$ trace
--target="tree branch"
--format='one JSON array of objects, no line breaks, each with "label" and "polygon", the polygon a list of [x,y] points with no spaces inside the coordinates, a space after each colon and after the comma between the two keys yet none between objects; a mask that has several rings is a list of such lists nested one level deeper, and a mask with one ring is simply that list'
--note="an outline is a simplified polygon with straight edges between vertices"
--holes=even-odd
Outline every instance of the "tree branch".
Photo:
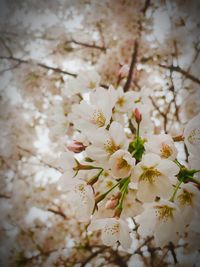
[{"label": "tree branch", "polygon": [[[36,65],[48,70],[52,70],[59,73],[65,74],[70,76],[77,77],[77,74],[72,73],[61,69],[57,67],[48,66],[48,65],[41,63],[34,62]],[[2,59],[14,61],[18,62],[20,64],[31,64],[32,61],[30,60],[26,60],[18,58],[11,56],[5,57],[7,56],[0,56],[0,59]]]},{"label": "tree branch", "polygon": [[55,210],[52,208],[48,208],[48,211],[53,213],[63,218],[63,219],[68,220],[68,217],[59,209],[60,210]]},{"label": "tree branch", "polygon": [[136,64],[138,49],[138,41],[136,40],[134,44],[134,47],[132,57],[130,66],[128,75],[127,80],[125,84],[123,90],[124,88],[124,92],[127,92],[129,90],[131,83],[133,72]]},{"label": "tree branch", "polygon": [[96,43],[91,44],[82,42],[80,41],[76,41],[76,40],[72,38],[69,42],[79,45],[89,48],[99,49],[100,50],[105,52],[106,51],[106,47],[105,46],[101,46],[94,44]]},{"label": "tree branch", "polygon": [[182,69],[181,67],[172,65],[170,66],[165,65],[161,64],[159,64],[160,67],[166,69],[170,70],[172,72],[177,72],[181,74],[187,78],[198,84],[200,84],[200,80],[188,72]]}]

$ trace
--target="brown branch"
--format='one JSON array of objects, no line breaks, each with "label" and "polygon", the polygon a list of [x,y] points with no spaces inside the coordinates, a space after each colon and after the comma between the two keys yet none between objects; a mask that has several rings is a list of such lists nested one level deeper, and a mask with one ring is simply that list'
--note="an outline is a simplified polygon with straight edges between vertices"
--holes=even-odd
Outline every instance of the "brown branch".
[{"label": "brown branch", "polygon": [[98,49],[102,51],[106,51],[106,47],[105,46],[101,46],[94,44],[96,43],[91,44],[82,42],[81,41],[77,41],[74,39],[72,39],[68,42],[83,46],[89,48],[91,48]]},{"label": "brown branch", "polygon": [[0,198],[10,199],[11,197],[11,196],[3,194],[0,194]]},{"label": "brown branch", "polygon": [[[127,79],[123,89],[125,93],[126,92],[130,89],[132,78],[135,66],[136,66],[137,60],[138,51],[139,43],[141,36],[143,28],[142,25],[142,19],[140,19],[138,23],[139,29],[139,34],[137,38],[134,43],[133,54],[132,52],[131,62]],[[150,5],[150,0],[145,0],[144,6],[141,11],[143,13],[143,17],[145,17],[145,14],[147,10]]]},{"label": "brown branch", "polygon": [[171,241],[168,246],[169,250],[171,253],[174,260],[174,264],[177,264],[178,262],[177,257],[175,251],[175,247],[173,243]]},{"label": "brown branch", "polygon": [[[41,67],[48,70],[52,70],[58,73],[66,74],[67,75],[71,76],[75,78],[78,76],[77,74],[66,71],[59,68],[50,66],[42,63],[33,62],[32,60],[26,60],[14,57],[9,56],[9,57],[4,56],[0,56],[0,59],[2,59],[14,61],[18,62],[17,65],[16,65],[12,67],[2,71],[3,72],[10,70],[17,67],[18,65],[23,64],[29,64],[33,63],[40,67]],[[110,88],[109,87],[108,85],[104,84],[100,84],[100,86],[106,89]]]},{"label": "brown branch", "polygon": [[80,267],[82,267],[86,266],[87,262],[88,263],[99,254],[101,253],[106,249],[108,248],[106,247],[102,247],[101,249],[97,250],[97,251],[92,253],[89,257],[84,260],[84,263],[83,261]]},{"label": "brown branch", "polygon": [[[165,134],[167,131],[167,111],[166,113],[162,112],[155,102],[151,96],[149,96],[150,99],[154,107],[159,113],[163,118],[163,123]],[[169,110],[170,106],[169,104],[168,108]]]},{"label": "brown branch", "polygon": [[150,5],[151,0],[150,2],[150,0],[146,0],[143,8],[141,11],[145,14],[147,10]]},{"label": "brown branch", "polygon": [[[47,166],[48,167],[56,170],[60,172],[62,171],[58,168],[59,167],[54,166],[49,163],[48,163],[41,159],[37,158],[37,155],[33,152],[27,149],[20,146],[17,146],[18,149],[26,153],[30,156],[32,156],[36,157],[39,162],[40,163]],[[21,154],[20,152],[19,150],[19,154]]]},{"label": "brown branch", "polygon": [[127,80],[125,84],[123,90],[124,88],[124,92],[127,92],[129,90],[131,83],[133,73],[136,63],[137,59],[138,47],[138,41],[136,40],[134,44],[134,47],[132,57],[130,66],[128,75]]},{"label": "brown branch", "polygon": [[154,239],[153,235],[152,237],[148,237],[137,249],[132,253],[135,254],[141,254],[141,248],[145,246],[147,244]]},{"label": "brown branch", "polygon": [[[49,66],[45,64],[41,63],[34,62],[36,64],[36,65],[48,70],[52,70],[59,73],[65,74],[70,76],[77,77],[77,74],[72,73],[61,69],[56,67]],[[20,64],[29,64],[33,63],[33,61],[31,60],[26,60],[18,58],[11,56],[8,57],[4,56],[0,56],[0,59],[2,59],[14,61],[18,62]]]},{"label": "brown branch", "polygon": [[160,67],[166,69],[170,70],[172,72],[177,72],[181,74],[185,77],[189,79],[198,84],[200,84],[200,80],[199,79],[188,72],[182,69],[181,67],[172,65],[170,66],[165,65],[161,64],[159,64]]},{"label": "brown branch", "polygon": [[48,211],[53,213],[63,218],[63,219],[68,220],[68,217],[59,209],[60,210],[55,210],[51,208],[48,208]]}]

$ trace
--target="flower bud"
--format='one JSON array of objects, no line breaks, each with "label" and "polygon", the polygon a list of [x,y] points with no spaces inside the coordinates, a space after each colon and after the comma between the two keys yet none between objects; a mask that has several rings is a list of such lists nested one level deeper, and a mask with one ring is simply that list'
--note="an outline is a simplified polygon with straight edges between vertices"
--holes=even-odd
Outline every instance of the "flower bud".
[{"label": "flower bud", "polygon": [[118,199],[111,199],[107,201],[105,207],[107,209],[113,209],[117,206],[118,202]]},{"label": "flower bud", "polygon": [[106,202],[105,208],[108,209],[114,209],[117,205],[121,195],[121,192],[116,192],[111,198],[111,199]]},{"label": "flower bud", "polygon": [[142,119],[142,115],[137,107],[136,109],[135,107],[134,113],[135,119],[137,123],[140,123]]},{"label": "flower bud", "polygon": [[84,146],[82,142],[77,141],[73,141],[68,147],[67,145],[68,150],[69,150],[75,153],[79,153],[85,150],[86,147]]}]

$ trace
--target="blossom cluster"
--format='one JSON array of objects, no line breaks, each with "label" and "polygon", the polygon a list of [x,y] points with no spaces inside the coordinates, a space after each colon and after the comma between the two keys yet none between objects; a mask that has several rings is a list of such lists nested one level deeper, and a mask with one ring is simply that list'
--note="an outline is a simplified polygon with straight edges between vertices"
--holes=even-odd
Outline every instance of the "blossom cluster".
[{"label": "blossom cluster", "polygon": [[198,174],[200,170],[198,166],[199,155],[200,115],[198,115],[187,124],[181,140],[185,139],[185,143],[189,156],[189,166],[178,161],[178,147],[175,142],[176,138],[162,132],[158,134],[154,134],[154,126],[151,120],[151,107],[148,96],[144,90],[138,92],[132,91],[124,92],[122,87],[116,88],[110,85],[108,89],[101,87],[99,74],[95,73],[82,73],[69,82],[67,89],[71,91],[71,95],[77,94],[81,95],[81,102],[73,105],[68,120],[78,132],[73,141],[61,155],[59,164],[64,172],[59,181],[60,189],[66,196],[74,215],[79,221],[88,223],[88,233],[101,230],[102,242],[109,247],[119,242],[124,249],[131,248],[133,230],[130,228],[129,219],[132,218],[141,237],[154,236],[155,246],[163,247],[172,241],[176,246],[181,238],[189,244],[194,233],[199,235],[198,225],[200,204],[200,199]]}]

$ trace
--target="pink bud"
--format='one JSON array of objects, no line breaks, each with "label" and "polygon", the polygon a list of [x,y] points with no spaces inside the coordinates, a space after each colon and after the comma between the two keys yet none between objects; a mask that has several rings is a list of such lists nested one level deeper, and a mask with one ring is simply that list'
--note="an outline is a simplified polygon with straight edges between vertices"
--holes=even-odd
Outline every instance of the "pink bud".
[{"label": "pink bud", "polygon": [[68,147],[67,145],[68,150],[69,150],[75,153],[79,153],[85,150],[86,146],[83,145],[83,143],[77,141],[73,141]]},{"label": "pink bud", "polygon": [[107,201],[105,207],[107,209],[113,209],[117,206],[118,202],[118,199],[111,199]]},{"label": "pink bud", "polygon": [[123,65],[120,69],[118,73],[120,76],[121,77],[123,78],[128,76],[129,71],[129,67],[126,63],[125,65]]},{"label": "pink bud", "polygon": [[140,123],[142,119],[142,116],[138,108],[135,108],[134,113],[135,118],[137,123]]}]

